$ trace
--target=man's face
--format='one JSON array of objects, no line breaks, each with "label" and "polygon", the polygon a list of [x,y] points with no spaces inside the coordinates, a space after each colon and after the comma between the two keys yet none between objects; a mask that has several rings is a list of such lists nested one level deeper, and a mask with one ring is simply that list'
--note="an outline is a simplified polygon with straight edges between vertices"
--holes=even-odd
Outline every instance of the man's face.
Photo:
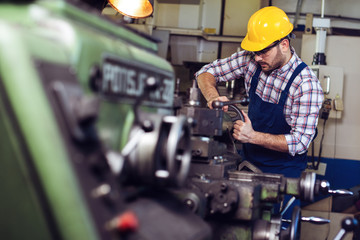
[{"label": "man's face", "polygon": [[282,52],[280,48],[281,40],[280,42],[274,43],[260,52],[255,52],[255,61],[260,65],[262,69],[265,73],[269,73],[272,71],[281,67],[285,64],[285,56]]}]

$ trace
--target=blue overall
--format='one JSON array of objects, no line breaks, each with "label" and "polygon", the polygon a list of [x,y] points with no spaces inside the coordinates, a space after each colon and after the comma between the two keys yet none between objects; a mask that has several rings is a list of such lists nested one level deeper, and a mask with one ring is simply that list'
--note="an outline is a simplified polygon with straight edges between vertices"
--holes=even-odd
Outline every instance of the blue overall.
[{"label": "blue overall", "polygon": [[[271,103],[263,101],[255,92],[258,84],[258,78],[262,69],[259,66],[252,78],[249,93],[250,101],[248,111],[248,115],[252,123],[253,129],[256,131],[273,134],[289,134],[291,129],[284,117],[284,106],[292,83],[295,78],[307,65],[302,62],[294,71],[285,88],[282,92],[278,104]],[[242,154],[244,159],[252,163],[265,173],[272,173],[281,174],[287,177],[296,178],[300,177],[301,173],[307,166],[306,153],[291,156],[290,154],[267,149],[258,145],[248,143],[244,143]],[[293,207],[296,205],[300,205],[300,201],[297,199],[282,217],[290,220]],[[274,206],[274,214],[279,212],[280,205],[278,204]],[[292,197],[288,195],[285,195],[284,204]]]},{"label": "blue overall", "polygon": [[[260,132],[274,134],[289,134],[291,129],[291,128],[286,121],[284,115],[284,107],[289,91],[290,86],[295,78],[307,65],[302,62],[294,71],[285,88],[282,92],[278,104],[271,103],[263,101],[255,92],[258,82],[258,78],[262,69],[259,66],[252,78],[249,93],[250,101],[248,109],[248,115],[252,123],[253,130]],[[243,155],[244,159],[252,163],[264,172],[282,174],[286,177],[291,177],[296,178],[300,177],[302,171],[307,167],[306,153],[293,155],[292,157],[289,153],[285,153],[272,150],[257,145],[246,143],[243,146]]]}]

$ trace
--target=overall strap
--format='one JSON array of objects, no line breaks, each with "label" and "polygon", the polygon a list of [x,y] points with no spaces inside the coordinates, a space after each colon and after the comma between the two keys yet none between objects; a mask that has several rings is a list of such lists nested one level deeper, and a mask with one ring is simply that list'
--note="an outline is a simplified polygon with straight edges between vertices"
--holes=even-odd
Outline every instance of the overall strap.
[{"label": "overall strap", "polygon": [[298,65],[296,69],[295,69],[286,86],[284,90],[282,91],[281,96],[279,101],[279,105],[282,105],[282,107],[285,103],[285,101],[287,98],[289,90],[294,80],[298,75],[307,65],[303,62],[302,63]]},{"label": "overall strap", "polygon": [[253,92],[255,93],[257,86],[258,82],[258,78],[260,74],[261,70],[261,67],[258,67],[255,72],[252,78],[251,83],[250,91],[248,92]]}]

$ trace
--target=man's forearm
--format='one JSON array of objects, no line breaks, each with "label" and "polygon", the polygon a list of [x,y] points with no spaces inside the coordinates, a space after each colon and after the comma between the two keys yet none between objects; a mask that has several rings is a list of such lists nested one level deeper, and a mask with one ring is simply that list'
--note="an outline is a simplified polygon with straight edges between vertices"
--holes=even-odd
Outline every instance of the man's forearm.
[{"label": "man's forearm", "polygon": [[210,101],[220,96],[216,88],[216,81],[213,75],[209,73],[201,73],[197,78],[198,87],[199,87],[203,95],[207,101]]},{"label": "man's forearm", "polygon": [[277,135],[266,133],[258,132],[254,132],[254,133],[249,142],[253,144],[259,145],[266,148],[277,151],[282,152],[288,152],[288,145],[286,140],[285,135]]}]

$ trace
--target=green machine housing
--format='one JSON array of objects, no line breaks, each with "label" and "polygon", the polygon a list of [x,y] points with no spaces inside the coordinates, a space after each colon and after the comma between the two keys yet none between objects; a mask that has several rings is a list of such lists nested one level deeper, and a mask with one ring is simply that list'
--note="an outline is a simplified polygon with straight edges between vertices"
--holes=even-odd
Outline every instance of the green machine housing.
[{"label": "green machine housing", "polygon": [[[0,239],[66,239],[70,240],[93,239],[196,239],[207,239],[210,235],[210,229],[202,220],[165,192],[158,190],[148,190],[144,187],[123,185],[106,163],[106,152],[119,153],[127,143],[135,122],[148,113],[157,116],[173,116],[173,105],[175,78],[171,65],[157,55],[157,42],[149,36],[144,36],[120,23],[116,23],[102,16],[99,10],[82,1],[48,0],[24,1],[1,1],[0,6],[0,153],[0,187],[2,191],[0,203]],[[156,83],[156,89],[151,89],[151,81]],[[142,175],[131,177],[142,180]]]}]

